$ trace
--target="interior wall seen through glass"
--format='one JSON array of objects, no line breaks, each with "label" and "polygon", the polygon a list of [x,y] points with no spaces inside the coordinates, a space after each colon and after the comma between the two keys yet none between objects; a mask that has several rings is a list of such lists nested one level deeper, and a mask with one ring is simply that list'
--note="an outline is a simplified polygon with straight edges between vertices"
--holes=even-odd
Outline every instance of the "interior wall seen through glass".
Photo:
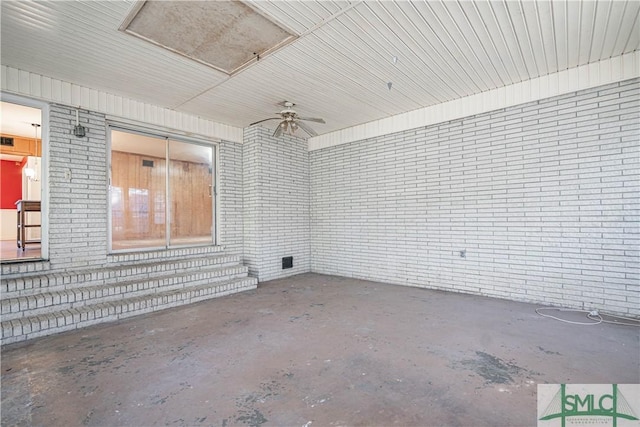
[{"label": "interior wall seen through glass", "polygon": [[170,245],[180,245],[196,243],[211,243],[213,234],[213,190],[212,186],[213,166],[213,148],[169,139],[169,164],[170,212]]},{"label": "interior wall seen through glass", "polygon": [[165,247],[166,237],[166,166],[165,161],[166,139],[150,137],[112,130],[111,175],[110,193],[112,249],[117,250],[146,247]]},{"label": "interior wall seen through glass", "polygon": [[111,130],[111,177],[110,196],[111,218],[111,248],[116,251],[129,249],[152,248],[198,244],[210,244],[214,242],[214,209],[213,180],[214,174],[213,147],[194,144],[186,142],[116,130]]}]

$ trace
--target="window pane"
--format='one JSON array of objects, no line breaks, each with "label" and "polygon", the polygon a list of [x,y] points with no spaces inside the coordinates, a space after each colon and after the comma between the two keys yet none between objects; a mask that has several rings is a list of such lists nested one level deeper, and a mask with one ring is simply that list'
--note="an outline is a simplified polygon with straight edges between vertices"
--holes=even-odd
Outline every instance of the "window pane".
[{"label": "window pane", "polygon": [[213,242],[213,197],[212,193],[213,161],[213,147],[202,146],[178,141],[169,140],[169,185],[171,197],[170,214],[171,221],[170,240],[170,245],[204,244]]},{"label": "window pane", "polygon": [[161,247],[166,246],[166,222],[165,218],[166,206],[166,181],[165,166],[166,140],[136,134],[113,130],[111,134],[112,149],[111,158],[111,183],[110,194],[112,226],[112,249],[117,250],[134,248]]}]

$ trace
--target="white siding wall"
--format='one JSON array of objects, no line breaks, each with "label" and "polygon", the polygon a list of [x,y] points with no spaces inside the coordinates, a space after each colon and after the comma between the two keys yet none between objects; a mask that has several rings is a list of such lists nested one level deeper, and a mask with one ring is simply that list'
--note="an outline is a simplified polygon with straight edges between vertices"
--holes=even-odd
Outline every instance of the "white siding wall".
[{"label": "white siding wall", "polygon": [[[639,246],[639,118],[640,96],[639,79],[635,79],[433,125],[310,152],[311,194],[311,271],[562,306],[594,308],[621,314],[640,316]],[[466,250],[466,258],[460,258],[460,250]]]},{"label": "white siding wall", "polygon": [[[244,241],[245,248],[244,259],[252,274],[261,281],[284,277],[310,271],[309,181],[309,157],[306,140],[288,136],[272,138],[272,131],[261,127],[245,128],[243,148]],[[282,257],[293,256],[293,268],[282,270]]]},{"label": "white siding wall", "polygon": [[242,128],[226,125],[192,115],[146,103],[133,99],[113,94],[30,72],[3,65],[0,68],[0,89],[7,92],[49,102],[72,106],[109,115],[123,121],[131,120],[138,124],[145,124],[151,128],[158,127],[171,130],[176,130],[205,137],[228,140],[238,142],[242,142]]}]

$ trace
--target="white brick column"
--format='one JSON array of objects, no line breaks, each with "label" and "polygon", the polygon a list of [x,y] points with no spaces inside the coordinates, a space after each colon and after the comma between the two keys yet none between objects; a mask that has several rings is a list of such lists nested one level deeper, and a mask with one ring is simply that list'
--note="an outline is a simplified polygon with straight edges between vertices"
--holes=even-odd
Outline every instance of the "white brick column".
[{"label": "white brick column", "polygon": [[55,270],[60,269],[77,269],[85,267],[99,267],[107,263],[107,157],[106,128],[104,115],[83,110],[80,111],[80,122],[87,130],[86,137],[80,138],[73,135],[72,131],[75,124],[75,109],[53,103],[50,108],[49,165],[49,253],[51,268]]},{"label": "white brick column", "polygon": [[[250,274],[263,281],[310,271],[309,176],[309,157],[306,140],[289,136],[273,139],[271,130],[261,127],[245,128],[243,148],[243,192],[244,214],[244,261],[249,267]],[[293,268],[282,270],[282,257],[293,256]]]}]

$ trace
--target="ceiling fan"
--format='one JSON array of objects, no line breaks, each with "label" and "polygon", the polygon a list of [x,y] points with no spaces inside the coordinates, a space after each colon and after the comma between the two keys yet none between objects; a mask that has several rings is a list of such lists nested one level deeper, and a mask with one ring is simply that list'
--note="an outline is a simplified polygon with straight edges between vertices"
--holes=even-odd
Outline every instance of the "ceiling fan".
[{"label": "ceiling fan", "polygon": [[299,127],[311,136],[317,136],[317,134],[310,126],[302,121],[310,121],[320,123],[326,123],[323,119],[319,118],[299,117],[296,112],[292,109],[295,104],[289,101],[285,101],[281,104],[285,109],[278,113],[280,117],[274,117],[261,120],[250,124],[250,126],[270,120],[281,120],[273,135],[274,137],[278,137],[284,133],[288,133],[293,134]]}]

